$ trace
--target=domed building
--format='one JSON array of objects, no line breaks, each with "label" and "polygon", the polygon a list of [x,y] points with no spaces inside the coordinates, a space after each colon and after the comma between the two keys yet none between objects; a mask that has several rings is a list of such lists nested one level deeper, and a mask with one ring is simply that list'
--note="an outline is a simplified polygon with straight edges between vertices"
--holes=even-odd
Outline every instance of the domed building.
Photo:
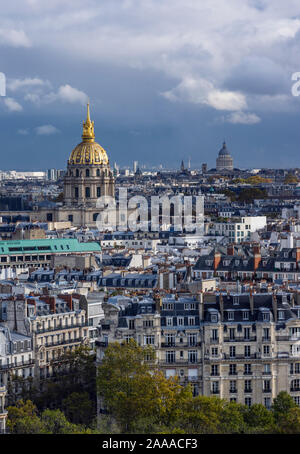
[{"label": "domed building", "polygon": [[43,220],[48,221],[69,221],[75,226],[80,226],[95,227],[98,214],[101,210],[97,207],[97,199],[102,196],[110,196],[114,197],[115,191],[115,181],[113,172],[110,168],[109,161],[106,151],[95,140],[94,123],[90,118],[89,103],[87,106],[87,117],[83,124],[82,142],[77,145],[71,153],[67,165],[67,170],[64,178],[63,195],[62,203],[57,205],[54,209],[43,208],[40,213]]},{"label": "domed building", "polygon": [[91,207],[95,206],[98,198],[105,195],[114,196],[114,176],[109,164],[109,160],[106,151],[95,141],[94,124],[90,119],[89,104],[87,105],[87,118],[83,125],[82,142],[75,147],[71,153],[67,166],[67,171],[64,180],[63,202],[65,206],[69,206],[76,207],[84,205],[87,207]]},{"label": "domed building", "polygon": [[224,141],[221,149],[216,160],[216,168],[217,172],[220,172],[224,170],[233,170],[233,159],[228,150],[225,141]]}]

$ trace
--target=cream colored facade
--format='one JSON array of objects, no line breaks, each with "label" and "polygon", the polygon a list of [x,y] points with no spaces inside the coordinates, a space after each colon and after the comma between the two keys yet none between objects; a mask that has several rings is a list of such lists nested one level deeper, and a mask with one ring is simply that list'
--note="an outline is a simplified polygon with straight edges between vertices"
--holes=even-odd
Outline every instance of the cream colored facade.
[{"label": "cream colored facade", "polygon": [[[126,342],[132,337],[140,346],[151,345],[155,351],[155,364],[168,376],[178,376],[181,384],[191,383],[195,395],[216,396],[250,406],[258,402],[269,408],[280,391],[287,391],[300,405],[300,304],[300,295],[285,295],[259,294],[254,296],[244,294],[227,296],[217,301],[213,295],[203,295],[199,293],[198,303],[185,298],[172,299],[168,297],[160,302],[151,313],[147,313],[150,302],[146,299],[136,303],[141,306],[138,310],[133,304],[126,317],[126,310],[122,301],[123,310],[117,304],[108,303],[103,305],[105,315],[97,344],[97,360],[100,364],[107,346],[111,342]],[[145,309],[143,314],[142,307],[145,303]],[[133,317],[133,309],[137,312]]]}]

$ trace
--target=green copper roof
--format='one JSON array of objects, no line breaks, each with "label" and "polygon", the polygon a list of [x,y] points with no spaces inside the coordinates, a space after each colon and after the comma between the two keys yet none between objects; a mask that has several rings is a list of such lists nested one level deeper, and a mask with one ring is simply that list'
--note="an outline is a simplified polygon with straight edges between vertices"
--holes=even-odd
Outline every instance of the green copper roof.
[{"label": "green copper roof", "polygon": [[38,253],[48,253],[87,252],[101,252],[101,248],[99,244],[95,242],[80,242],[76,239],[39,239],[37,240],[30,240],[8,241],[0,241],[0,255],[9,255]]}]

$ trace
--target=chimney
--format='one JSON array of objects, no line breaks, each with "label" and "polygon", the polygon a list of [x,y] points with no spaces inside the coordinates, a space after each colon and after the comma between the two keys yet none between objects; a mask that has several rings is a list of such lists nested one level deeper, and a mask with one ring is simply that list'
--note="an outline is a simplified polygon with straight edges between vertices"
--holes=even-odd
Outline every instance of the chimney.
[{"label": "chimney", "polygon": [[221,256],[220,252],[215,252],[214,257],[214,271],[216,271],[221,261]]},{"label": "chimney", "polygon": [[227,255],[233,256],[234,254],[234,246],[235,245],[232,244],[228,245],[227,250]]},{"label": "chimney", "polygon": [[297,269],[299,269],[300,267],[300,263],[299,265],[300,259],[300,247],[297,247],[296,250],[296,261]]},{"label": "chimney", "polygon": [[56,298],[54,296],[50,296],[49,298],[48,296],[48,303],[50,306],[50,310],[52,313],[56,313]]},{"label": "chimney", "polygon": [[260,246],[259,244],[255,244],[253,247],[254,263],[254,271],[256,271],[261,261],[261,253]]},{"label": "chimney", "polygon": [[34,305],[34,315],[36,315],[36,303],[35,299],[27,299],[27,305]]},{"label": "chimney", "polygon": [[58,297],[66,302],[68,307],[69,307],[70,311],[74,310],[73,309],[73,307],[72,294],[59,294]]},{"label": "chimney", "polygon": [[221,318],[221,322],[225,321],[224,320],[224,305],[223,296],[221,292],[219,295],[219,302],[220,310]]},{"label": "chimney", "polygon": [[254,313],[254,300],[252,288],[250,290],[249,297],[250,311],[252,316]]},{"label": "chimney", "polygon": [[197,294],[197,299],[199,303],[199,317],[200,321],[203,321],[204,319],[204,308],[203,295],[202,291],[199,291]]},{"label": "chimney", "polygon": [[272,295],[272,305],[274,320],[276,324],[277,322],[277,298],[274,292]]}]

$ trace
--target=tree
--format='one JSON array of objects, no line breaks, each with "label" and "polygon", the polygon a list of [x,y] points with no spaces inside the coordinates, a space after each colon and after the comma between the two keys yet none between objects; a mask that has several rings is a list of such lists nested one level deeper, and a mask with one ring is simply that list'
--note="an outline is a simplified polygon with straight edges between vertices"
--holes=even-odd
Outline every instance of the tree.
[{"label": "tree", "polygon": [[292,397],[286,392],[285,391],[281,391],[274,400],[273,402],[272,409],[275,420],[279,424],[283,418],[284,419],[289,410],[297,407],[297,405],[294,401]]},{"label": "tree", "polygon": [[289,409],[285,416],[282,415],[279,420],[279,425],[278,423],[279,428],[278,432],[280,433],[287,434],[296,434],[300,433],[300,408],[297,406]]},{"label": "tree", "polygon": [[179,427],[185,431],[185,433],[204,434],[231,433],[243,433],[245,424],[243,417],[243,406],[232,402],[228,402],[217,397],[198,396],[185,402],[180,420]]},{"label": "tree", "polygon": [[174,425],[180,414],[180,408],[184,400],[192,396],[190,387],[185,388],[179,385],[177,378],[165,378],[162,372],[150,367],[145,361],[145,354],[153,358],[154,352],[151,347],[139,347],[134,340],[130,340],[128,344],[112,343],[107,348],[102,363],[98,368],[97,383],[98,393],[108,412],[115,420],[119,426],[122,433],[152,433],[160,427]]},{"label": "tree", "polygon": [[253,404],[252,406],[246,409],[244,415],[244,419],[246,423],[249,427],[251,431],[260,432],[258,433],[269,431],[273,431],[274,422],[274,418],[273,413],[261,404]]},{"label": "tree", "polygon": [[8,418],[7,423],[10,433],[19,434],[64,434],[87,433],[93,433],[92,429],[87,429],[80,425],[70,423],[65,416],[60,410],[52,410],[48,409],[44,410],[40,416],[39,416],[37,408],[32,401],[28,400],[25,402],[21,400],[17,402],[16,406],[12,406],[8,407]]},{"label": "tree", "polygon": [[299,182],[298,178],[294,175],[290,173],[285,176],[284,182],[285,184],[289,184],[298,183]]},{"label": "tree", "polygon": [[76,392],[72,393],[66,398],[62,402],[62,406],[65,416],[66,414],[67,419],[76,424],[81,424],[88,425],[92,422],[94,414],[93,402],[91,401],[87,392],[79,393]]},{"label": "tree", "polygon": [[11,406],[7,407],[8,414],[7,425],[10,433],[20,434],[45,433],[43,425],[40,420],[37,414],[37,409],[33,402],[28,399],[25,403],[23,400],[19,400],[15,406]]}]

